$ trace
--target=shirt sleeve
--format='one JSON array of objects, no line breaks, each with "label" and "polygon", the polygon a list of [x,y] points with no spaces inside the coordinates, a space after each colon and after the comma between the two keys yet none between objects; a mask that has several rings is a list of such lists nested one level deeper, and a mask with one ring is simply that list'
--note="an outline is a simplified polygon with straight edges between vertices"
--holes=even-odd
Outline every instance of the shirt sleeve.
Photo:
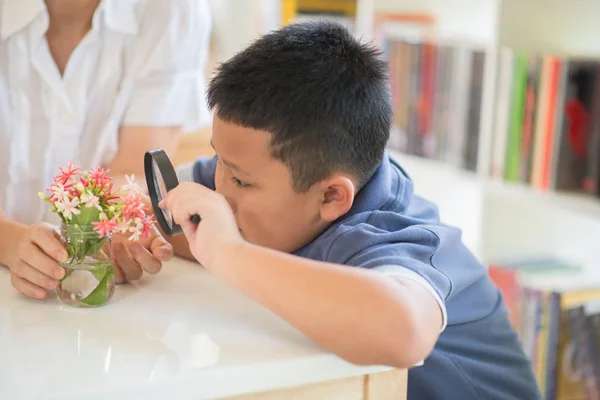
[{"label": "shirt sleeve", "polygon": [[453,283],[443,268],[454,268],[467,259],[459,252],[458,235],[452,235],[442,240],[434,230],[422,225],[415,224],[407,218],[405,226],[400,229],[388,229],[385,220],[387,213],[372,213],[360,223],[340,227],[331,245],[327,247],[327,255],[318,257],[334,263],[379,271],[389,274],[407,277],[423,284],[434,296],[439,305],[443,315],[443,326],[447,325],[448,321],[445,304],[452,291]]},{"label": "shirt sleeve", "polygon": [[440,296],[430,283],[417,273],[405,267],[394,265],[381,265],[383,266],[374,267],[372,270],[389,277],[399,277],[412,280],[417,283],[430,292],[435,299],[440,309],[442,316],[442,326],[440,332],[444,331],[444,330],[447,325],[447,310],[444,302]]},{"label": "shirt sleeve", "polygon": [[205,99],[206,85],[204,75],[204,69],[209,49],[209,42],[211,27],[210,11],[206,0],[171,0],[169,1],[149,1],[144,9],[136,36],[133,42],[132,53],[129,65],[133,88],[130,102],[124,118],[123,125],[182,126],[184,131],[190,131],[210,123],[210,116]]},{"label": "shirt sleeve", "polygon": [[194,182],[193,176],[193,172],[194,162],[190,163],[183,164],[177,167],[176,172],[179,182]]},{"label": "shirt sleeve", "polygon": [[193,182],[198,183],[215,191],[215,177],[217,158],[215,157],[202,157],[191,163],[184,164],[178,167],[176,171],[179,182]]}]

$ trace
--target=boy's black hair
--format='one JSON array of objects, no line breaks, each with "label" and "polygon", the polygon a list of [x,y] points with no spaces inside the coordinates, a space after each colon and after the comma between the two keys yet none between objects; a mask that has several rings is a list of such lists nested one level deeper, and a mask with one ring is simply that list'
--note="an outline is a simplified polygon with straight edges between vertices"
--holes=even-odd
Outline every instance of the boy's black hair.
[{"label": "boy's black hair", "polygon": [[215,110],[218,117],[227,122],[272,133],[271,155],[290,167],[295,191],[306,191],[315,183],[337,172],[349,173],[357,180],[360,187],[369,179],[381,161],[389,135],[392,118],[392,109],[387,65],[376,48],[358,41],[342,26],[334,22],[321,21],[294,24],[264,35],[244,50],[220,65],[209,86],[207,98],[210,108]]}]

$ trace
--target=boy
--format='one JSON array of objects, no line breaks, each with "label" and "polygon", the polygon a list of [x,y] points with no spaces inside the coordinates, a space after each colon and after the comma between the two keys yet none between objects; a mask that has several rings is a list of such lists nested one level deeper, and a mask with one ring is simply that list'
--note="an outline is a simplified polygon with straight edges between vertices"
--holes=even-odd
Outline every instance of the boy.
[{"label": "boy", "polygon": [[[486,268],[477,262],[461,242],[460,230],[440,224],[436,207],[413,194],[413,184],[402,168],[385,153],[392,117],[387,66],[372,47],[357,42],[344,28],[330,22],[295,24],[266,35],[220,66],[208,90],[208,101],[214,112],[212,144],[217,156],[180,169],[180,176],[191,175],[195,183],[182,183],[161,203],[183,227],[192,257],[231,285],[266,306],[328,350],[355,364],[381,364],[407,368],[424,359],[424,365],[409,370],[408,399],[539,399],[533,372],[510,326],[501,296],[487,275]],[[203,218],[197,227],[188,220],[196,213]]]}]

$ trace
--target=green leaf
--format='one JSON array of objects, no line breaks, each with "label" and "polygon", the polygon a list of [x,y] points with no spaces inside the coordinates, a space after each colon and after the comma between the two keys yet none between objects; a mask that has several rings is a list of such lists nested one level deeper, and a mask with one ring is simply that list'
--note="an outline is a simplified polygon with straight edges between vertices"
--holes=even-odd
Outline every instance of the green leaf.
[{"label": "green leaf", "polygon": [[82,226],[78,224],[73,223],[66,225],[66,236],[68,244],[67,249],[68,253],[72,260],[69,264],[80,263],[84,261],[87,256],[92,256],[98,253],[102,248],[108,239],[107,237],[99,238],[98,233],[94,231],[92,225],[86,225]]},{"label": "green leaf", "polygon": [[98,279],[100,279],[98,286],[85,298],[80,300],[82,302],[89,305],[93,306],[97,306],[106,303],[107,299],[108,291],[108,281],[114,279],[114,269],[112,265],[103,264],[107,266],[103,268],[97,268],[89,271]]},{"label": "green leaf", "polygon": [[106,274],[107,274],[108,268],[94,268],[96,269],[92,269],[88,270],[96,279],[99,283],[99,285]]},{"label": "green leaf", "polygon": [[81,213],[77,215],[73,215],[72,222],[81,226],[91,226],[91,222],[99,221],[100,210],[94,207],[81,206],[79,209]]},{"label": "green leaf", "polygon": [[88,241],[87,254],[87,255],[91,256],[95,254],[103,248],[108,239],[107,237],[104,237],[101,239],[92,240]]}]

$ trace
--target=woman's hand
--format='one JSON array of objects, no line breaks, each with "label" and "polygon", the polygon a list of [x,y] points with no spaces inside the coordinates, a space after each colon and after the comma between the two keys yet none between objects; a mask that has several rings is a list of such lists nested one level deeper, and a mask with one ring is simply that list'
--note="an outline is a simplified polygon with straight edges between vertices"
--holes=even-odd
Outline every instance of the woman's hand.
[{"label": "woman's hand", "polygon": [[162,263],[170,260],[173,256],[173,248],[154,226],[150,238],[141,237],[138,241],[129,241],[129,235],[119,234],[113,235],[112,244],[112,257],[115,264],[115,278],[117,283],[122,283],[128,280],[137,280],[141,278],[144,271],[151,274],[156,274],[162,269]]},{"label": "woman's hand", "polygon": [[11,283],[18,291],[28,296],[38,299],[44,299],[47,295],[47,290],[57,289],[59,281],[64,275],[64,269],[58,264],[67,260],[67,252],[60,240],[60,234],[53,225],[46,223],[38,223],[29,227],[21,237],[15,250],[12,262],[8,265],[11,271]]},{"label": "woman's hand", "polygon": [[[56,227],[47,223],[37,223],[27,228],[20,239],[9,264],[11,272],[11,282],[14,288],[20,292],[32,298],[43,299],[47,297],[47,290],[55,290],[65,273],[63,269],[59,263],[67,260],[68,254],[60,239],[60,235]],[[151,274],[156,274],[162,269],[162,262],[170,260],[173,255],[173,248],[154,227],[150,238],[142,238],[136,242],[129,241],[127,236],[119,234],[113,236],[113,252],[112,257],[115,264],[115,275],[118,283],[141,278],[144,271]]]}]

